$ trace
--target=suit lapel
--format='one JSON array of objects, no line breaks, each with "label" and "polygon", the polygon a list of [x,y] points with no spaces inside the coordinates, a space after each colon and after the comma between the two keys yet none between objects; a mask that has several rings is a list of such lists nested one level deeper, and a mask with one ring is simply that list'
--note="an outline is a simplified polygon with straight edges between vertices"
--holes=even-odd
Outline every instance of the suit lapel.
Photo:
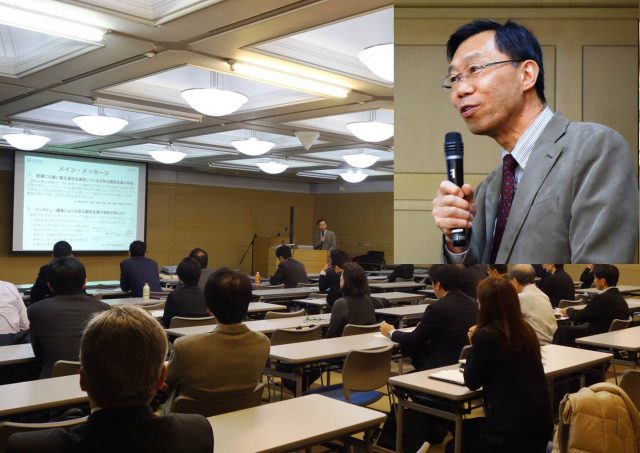
[{"label": "suit lapel", "polygon": [[502,180],[502,167],[501,165],[493,171],[487,179],[485,183],[487,186],[485,200],[485,246],[482,255],[482,262],[487,263],[490,261],[497,210],[500,196]]}]

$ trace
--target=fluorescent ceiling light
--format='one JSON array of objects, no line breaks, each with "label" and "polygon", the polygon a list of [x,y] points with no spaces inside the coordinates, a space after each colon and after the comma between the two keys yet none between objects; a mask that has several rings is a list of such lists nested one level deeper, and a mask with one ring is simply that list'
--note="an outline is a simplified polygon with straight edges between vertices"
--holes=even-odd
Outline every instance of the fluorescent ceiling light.
[{"label": "fluorescent ceiling light", "polygon": [[356,171],[350,170],[349,171],[341,173],[340,175],[342,179],[348,182],[353,183],[357,183],[361,182],[365,179],[366,179],[368,175],[360,170]]},{"label": "fluorescent ceiling light", "polygon": [[234,63],[230,66],[234,72],[240,75],[253,79],[266,82],[284,87],[329,97],[346,98],[351,89],[344,87],[335,85],[317,80],[309,77],[305,77],[288,73],[281,70],[274,70],[251,64],[241,63]]},{"label": "fluorescent ceiling light", "polygon": [[202,122],[204,115],[165,108],[137,104],[129,102],[102,98],[96,98],[93,105],[101,107],[115,108],[140,113],[167,117],[185,121],[198,122]]},{"label": "fluorescent ceiling light", "polygon": [[231,144],[233,146],[240,152],[246,155],[253,156],[257,156],[262,155],[266,153],[272,149],[275,145],[275,143],[269,141],[261,140],[253,136],[247,139],[232,141]]},{"label": "fluorescent ceiling light", "polygon": [[154,160],[151,156],[132,153],[121,152],[107,151],[99,151],[98,154],[102,157],[122,159],[131,160],[154,161]]},{"label": "fluorescent ceiling light", "polygon": [[0,23],[6,25],[61,37],[73,40],[86,42],[96,44],[101,42],[107,30],[94,27],[49,15],[30,11],[20,8],[15,8],[3,5],[0,5]]},{"label": "fluorescent ceiling light", "polygon": [[125,119],[114,117],[104,115],[104,110],[102,107],[98,107],[98,115],[93,115],[77,116],[72,119],[78,126],[86,132],[93,135],[104,136],[115,134],[124,128],[129,123]]},{"label": "fluorescent ceiling light", "polygon": [[374,74],[383,79],[392,82],[394,81],[394,45],[392,44],[383,44],[369,47],[361,51],[358,56],[361,62],[367,66]]},{"label": "fluorescent ceiling light", "polygon": [[257,163],[257,166],[263,171],[270,174],[279,174],[285,171],[289,166],[282,161],[269,160],[271,161],[261,162]]},{"label": "fluorescent ceiling light", "polygon": [[380,142],[388,139],[394,135],[394,124],[386,123],[375,121],[369,121],[367,122],[356,122],[347,124],[346,126],[349,131],[358,138],[367,142]]},{"label": "fluorescent ceiling light", "polygon": [[327,174],[323,173],[309,172],[301,171],[296,173],[297,176],[314,178],[323,179],[333,180],[337,179],[337,175]]},{"label": "fluorescent ceiling light", "polygon": [[175,150],[170,144],[163,149],[150,151],[147,153],[150,155],[157,161],[164,164],[173,164],[181,161],[186,155],[186,153],[179,151]]},{"label": "fluorescent ceiling light", "polygon": [[201,89],[190,89],[180,92],[183,99],[195,110],[206,115],[217,117],[227,115],[234,112],[247,102],[249,98],[243,94],[232,91],[215,88],[205,88]]},{"label": "fluorescent ceiling light", "polygon": [[245,166],[233,164],[228,164],[221,162],[220,163],[214,162],[209,162],[208,165],[211,168],[217,168],[229,170],[236,170],[254,172],[259,172],[260,170],[256,168],[252,167]]},{"label": "fluorescent ceiling light", "polygon": [[30,151],[38,149],[44,146],[50,139],[49,137],[32,134],[27,128],[21,133],[12,133],[3,135],[2,138],[15,148],[26,151]]},{"label": "fluorescent ceiling light", "polygon": [[366,168],[371,166],[380,159],[379,157],[371,154],[367,154],[363,152],[361,153],[349,154],[342,157],[348,164],[354,167],[361,168]]}]

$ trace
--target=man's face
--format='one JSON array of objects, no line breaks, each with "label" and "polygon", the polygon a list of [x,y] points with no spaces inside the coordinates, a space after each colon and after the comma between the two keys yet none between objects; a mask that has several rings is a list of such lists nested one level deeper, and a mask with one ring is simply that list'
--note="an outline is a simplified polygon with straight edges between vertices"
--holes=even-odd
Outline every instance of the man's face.
[{"label": "man's face", "polygon": [[[524,106],[524,94],[521,88],[520,70],[511,63],[505,63],[485,68],[475,77],[469,77],[459,81],[451,89],[451,101],[462,117],[473,134],[486,135],[495,138],[508,133],[510,126],[509,122],[512,115]],[[510,56],[498,50],[495,41],[495,31],[486,31],[477,34],[467,39],[458,47],[451,62],[449,74],[460,74],[467,71],[469,65],[481,65],[498,61],[511,60]]]},{"label": "man's face", "polygon": [[318,224],[318,229],[321,231],[325,231],[327,229],[327,225],[326,222],[323,221]]},{"label": "man's face", "polygon": [[551,273],[555,272],[554,271],[554,267],[553,264],[543,264],[543,269],[548,272]]},{"label": "man's face", "polygon": [[594,285],[598,290],[602,290],[606,288],[606,280],[603,278],[599,278],[594,276]]}]

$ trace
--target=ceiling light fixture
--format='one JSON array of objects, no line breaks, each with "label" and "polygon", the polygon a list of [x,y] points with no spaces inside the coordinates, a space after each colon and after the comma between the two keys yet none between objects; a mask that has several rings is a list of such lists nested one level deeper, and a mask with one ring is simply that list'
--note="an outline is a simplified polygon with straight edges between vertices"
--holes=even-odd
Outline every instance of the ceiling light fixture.
[{"label": "ceiling light fixture", "polygon": [[12,133],[3,135],[2,138],[15,148],[26,151],[32,151],[43,147],[50,139],[49,137],[33,134],[29,129],[24,129],[23,133]]},{"label": "ceiling light fixture", "polygon": [[303,177],[307,177],[321,179],[333,180],[337,179],[337,175],[322,173],[301,171],[296,173],[297,176]]},{"label": "ceiling light fixture", "polygon": [[324,82],[308,77],[288,73],[284,70],[274,70],[252,64],[242,63],[238,63],[232,60],[227,60],[232,71],[242,76],[260,81],[266,82],[288,88],[320,95],[332,97],[343,98],[348,96],[350,89],[345,87],[339,86]]},{"label": "ceiling light fixture", "polygon": [[255,131],[251,131],[251,135],[248,139],[231,141],[231,145],[243,154],[251,156],[257,156],[262,155],[266,153],[272,149],[275,145],[275,143],[269,141],[257,139]]},{"label": "ceiling light fixture", "polygon": [[80,127],[84,131],[93,135],[104,136],[115,134],[124,128],[128,123],[128,121],[124,119],[105,115],[103,107],[98,107],[98,115],[91,115],[77,116],[72,119],[74,123]]},{"label": "ceiling light fixture", "polygon": [[341,178],[346,181],[350,183],[358,183],[364,181],[367,177],[368,175],[360,170],[355,171],[351,170],[346,171],[348,172],[344,172],[340,174]]},{"label": "ceiling light fixture", "polygon": [[269,161],[257,163],[257,166],[264,172],[271,174],[279,174],[285,171],[289,166],[288,164],[283,161],[273,160],[269,160]]},{"label": "ceiling light fixture", "polygon": [[376,111],[372,110],[370,113],[370,120],[365,122],[355,122],[347,124],[346,126],[349,131],[358,138],[367,142],[380,142],[388,139],[394,135],[394,125],[389,123],[380,122],[376,120]]},{"label": "ceiling light fixture", "polygon": [[390,82],[394,82],[394,45],[392,44],[381,44],[366,48],[359,53],[358,57],[361,62],[367,66],[369,70],[379,77]]},{"label": "ceiling light fixture", "polygon": [[181,111],[169,109],[162,107],[157,107],[137,104],[129,102],[103,98],[95,98],[93,101],[93,106],[113,108],[139,113],[167,117],[185,121],[198,122],[202,122],[204,117],[202,114]]},{"label": "ceiling light fixture", "polygon": [[25,29],[78,41],[87,42],[93,44],[98,44],[103,40],[106,30],[90,26],[58,17],[31,11],[21,8],[16,8],[0,5],[0,23],[9,26]]},{"label": "ceiling light fixture", "polygon": [[233,91],[220,88],[218,79],[219,73],[213,70],[210,75],[211,79],[211,88],[198,88],[185,90],[181,92],[182,98],[195,110],[206,115],[216,117],[224,116],[232,113],[236,111],[250,99],[243,94]]},{"label": "ceiling light fixture", "polygon": [[174,149],[172,144],[168,144],[164,149],[148,151],[149,156],[150,155],[157,161],[164,164],[174,164],[180,161],[186,157],[186,153]]},{"label": "ceiling light fixture", "polygon": [[228,170],[235,170],[253,172],[258,172],[261,171],[257,168],[248,166],[232,164],[228,164],[223,162],[217,163],[219,162],[208,162],[208,167],[221,169]]},{"label": "ceiling light fixture", "polygon": [[371,154],[360,152],[361,153],[348,154],[341,157],[350,165],[354,167],[361,168],[366,168],[371,166],[376,163],[379,159],[379,157]]}]

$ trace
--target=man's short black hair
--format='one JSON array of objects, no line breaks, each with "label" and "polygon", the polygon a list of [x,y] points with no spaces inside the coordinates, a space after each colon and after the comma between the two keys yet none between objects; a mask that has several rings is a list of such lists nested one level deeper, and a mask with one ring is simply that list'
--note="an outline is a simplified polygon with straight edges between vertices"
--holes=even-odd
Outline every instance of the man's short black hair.
[{"label": "man's short black hair", "polygon": [[323,218],[317,220],[317,224],[318,226],[321,222],[325,222],[326,224],[326,220]]},{"label": "man's short black hair", "polygon": [[176,272],[179,278],[186,286],[190,286],[197,285],[200,278],[201,268],[199,262],[194,258],[190,257],[186,257],[178,264]]},{"label": "man's short black hair", "polygon": [[594,266],[593,271],[594,276],[600,279],[604,278],[606,282],[609,287],[617,285],[619,278],[619,272],[618,268],[614,265],[608,264],[600,264]]},{"label": "man's short black hair", "polygon": [[491,264],[487,266],[489,267],[489,268],[499,273],[500,274],[507,274],[508,272],[508,265],[504,264]]},{"label": "man's short black hair", "polygon": [[564,264],[553,264],[557,271],[558,270],[564,270]]},{"label": "man's short black hair", "polygon": [[249,304],[252,298],[252,288],[251,283],[247,275],[243,273],[235,271],[229,268],[222,268],[217,270],[211,275],[207,281],[204,292],[206,305],[219,322],[225,324],[240,323],[246,315]]},{"label": "man's short black hair", "polygon": [[52,261],[48,278],[48,282],[52,288],[55,295],[68,294],[77,294],[82,293],[86,280],[86,271],[84,266],[80,261],[73,257],[69,257],[58,258]]},{"label": "man's short black hair", "polygon": [[206,269],[208,265],[208,255],[206,251],[201,248],[194,248],[190,253],[190,257],[195,259],[199,262],[201,269]]},{"label": "man's short black hair", "polygon": [[344,269],[344,264],[351,261],[349,255],[345,251],[338,249],[333,249],[329,252],[330,260],[330,264],[334,266],[338,266]]},{"label": "man's short black hair", "polygon": [[292,253],[290,247],[286,245],[280,245],[276,250],[276,257],[282,257],[283,259],[287,259],[291,257]]},{"label": "man's short black hair", "polygon": [[145,255],[146,251],[146,246],[145,242],[139,240],[135,240],[130,244],[129,249],[130,254],[132,257],[143,256]]},{"label": "man's short black hair", "polygon": [[494,31],[496,46],[503,53],[509,56],[509,58],[519,62],[527,60],[532,60],[536,62],[539,68],[539,72],[535,87],[536,93],[542,102],[546,104],[546,98],[544,92],[544,73],[541,46],[533,33],[526,28],[519,24],[510,20],[503,24],[490,20],[477,20],[461,26],[451,35],[447,43],[447,57],[450,62],[458,48],[464,41],[473,36],[485,31]]},{"label": "man's short black hair", "polygon": [[434,264],[429,269],[429,275],[433,284],[438,283],[445,291],[449,291],[457,289],[460,289],[462,282],[462,267],[455,264]]},{"label": "man's short black hair", "polygon": [[72,255],[72,247],[68,242],[64,241],[60,241],[53,245],[53,251],[52,253],[54,258],[60,258],[67,257]]}]

